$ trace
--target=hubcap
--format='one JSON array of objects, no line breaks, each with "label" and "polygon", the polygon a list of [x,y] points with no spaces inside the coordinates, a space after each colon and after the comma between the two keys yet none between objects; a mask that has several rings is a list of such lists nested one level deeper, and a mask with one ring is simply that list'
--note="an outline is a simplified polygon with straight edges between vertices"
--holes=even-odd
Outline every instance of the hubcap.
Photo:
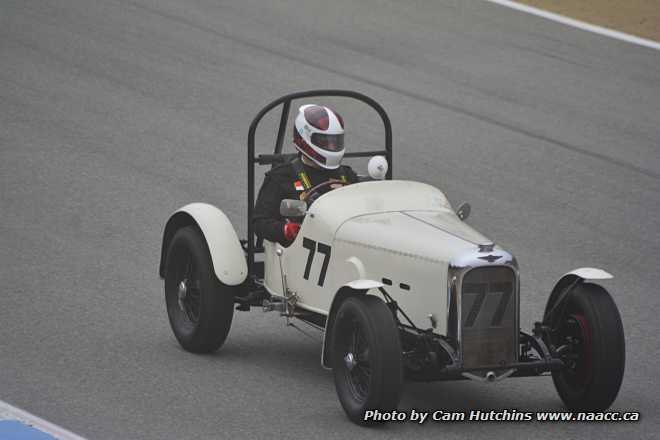
[{"label": "hubcap", "polygon": [[187,295],[187,286],[185,278],[184,280],[183,280],[179,283],[178,290],[178,303],[180,308],[182,312],[186,312],[185,308],[184,301]]},{"label": "hubcap", "polygon": [[349,371],[352,371],[353,369],[357,364],[354,354],[349,352],[344,358],[344,361],[346,366]]}]

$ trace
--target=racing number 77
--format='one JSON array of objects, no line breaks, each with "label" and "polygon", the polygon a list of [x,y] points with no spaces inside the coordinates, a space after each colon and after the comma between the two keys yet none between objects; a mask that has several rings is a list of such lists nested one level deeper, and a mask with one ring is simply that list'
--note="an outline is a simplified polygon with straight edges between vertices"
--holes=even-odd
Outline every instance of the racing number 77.
[{"label": "racing number 77", "polygon": [[494,283],[470,283],[465,285],[465,293],[471,295],[475,295],[476,297],[467,314],[465,321],[465,327],[471,327],[475,324],[478,315],[485,301],[487,295],[500,295],[500,299],[494,312],[490,322],[490,327],[496,327],[500,326],[503,320],[505,312],[511,296],[513,288],[512,284],[507,282],[501,283],[496,282]]},{"label": "racing number 77", "polygon": [[323,243],[317,242],[306,237],[304,237],[302,246],[310,251],[309,252],[303,276],[308,281],[315,253],[318,249],[318,252],[324,254],[324,258],[321,269],[320,275],[318,281],[318,286],[323,286],[331,254],[331,246]]}]

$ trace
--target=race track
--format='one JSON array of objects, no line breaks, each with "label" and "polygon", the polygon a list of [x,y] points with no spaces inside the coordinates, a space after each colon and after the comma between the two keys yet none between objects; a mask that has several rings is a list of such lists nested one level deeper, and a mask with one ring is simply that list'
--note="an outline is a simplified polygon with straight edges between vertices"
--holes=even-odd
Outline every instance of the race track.
[{"label": "race track", "polygon": [[[0,15],[0,398],[90,439],[325,438],[499,438],[578,439],[652,438],[658,431],[659,284],[660,224],[660,52],[580,31],[477,0],[258,1],[178,0],[1,0]],[[623,386],[613,409],[642,411],[643,421],[636,424],[392,424],[375,430],[356,427],[347,420],[337,400],[331,373],[319,367],[320,343],[286,327],[276,314],[237,313],[226,345],[215,355],[195,356],[181,350],[170,331],[157,271],[163,225],[170,213],[190,201],[207,201],[221,207],[244,236],[246,187],[245,144],[249,122],[262,105],[284,93],[313,88],[352,88],[374,97],[389,111],[394,129],[394,177],[419,180],[441,187],[455,206],[465,199],[474,207],[469,223],[517,255],[522,274],[521,323],[525,330],[538,318],[556,278],[577,266],[598,266],[613,272],[615,279],[606,283],[622,312],[627,340],[627,366]],[[549,377],[486,385],[470,382],[407,385],[400,408],[457,410],[473,408],[563,409]],[[371,115],[338,100],[347,122],[347,142],[355,149],[379,145],[380,128]],[[263,151],[271,133],[262,132]]]}]

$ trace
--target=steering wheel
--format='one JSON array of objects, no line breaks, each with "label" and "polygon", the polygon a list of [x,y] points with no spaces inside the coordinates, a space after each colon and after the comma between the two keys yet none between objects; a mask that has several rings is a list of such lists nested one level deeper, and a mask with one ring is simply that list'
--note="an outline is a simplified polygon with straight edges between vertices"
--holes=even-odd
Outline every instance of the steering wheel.
[{"label": "steering wheel", "polygon": [[345,186],[350,184],[338,179],[330,179],[326,181],[321,183],[320,183],[306,191],[301,194],[300,199],[307,202],[308,207],[320,196],[327,192],[322,190],[333,185],[338,185]]}]

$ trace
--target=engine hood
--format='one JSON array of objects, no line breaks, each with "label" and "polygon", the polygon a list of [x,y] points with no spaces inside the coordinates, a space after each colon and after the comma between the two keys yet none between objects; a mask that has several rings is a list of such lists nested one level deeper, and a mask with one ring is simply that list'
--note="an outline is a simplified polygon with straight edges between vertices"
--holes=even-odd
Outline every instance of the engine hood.
[{"label": "engine hood", "polygon": [[400,254],[446,262],[452,261],[467,251],[472,254],[480,244],[488,244],[492,242],[458,218],[442,191],[432,186],[420,182],[392,180],[360,183],[333,190],[322,196],[311,206],[303,228],[307,226],[313,227],[318,234],[327,233],[327,240],[350,242],[353,245],[385,250]]},{"label": "engine hood", "polygon": [[362,215],[388,212],[422,210],[431,211],[452,209],[445,196],[440,190],[429,185],[417,182],[393,180],[391,181],[377,181],[357,183],[331,191],[321,196],[309,209],[311,216],[324,223],[330,230],[335,231],[342,223],[351,218]]},{"label": "engine hood", "polygon": [[415,210],[366,214],[349,219],[340,226],[335,235],[335,242],[364,247],[399,255],[441,263],[447,263],[467,253],[473,253],[481,245],[493,242],[460,220],[451,209],[444,208],[440,210],[428,211]]},{"label": "engine hood", "polygon": [[447,209],[439,211],[403,211],[404,214],[438,230],[477,245],[482,245],[491,243],[491,241],[460,219],[452,210]]}]

